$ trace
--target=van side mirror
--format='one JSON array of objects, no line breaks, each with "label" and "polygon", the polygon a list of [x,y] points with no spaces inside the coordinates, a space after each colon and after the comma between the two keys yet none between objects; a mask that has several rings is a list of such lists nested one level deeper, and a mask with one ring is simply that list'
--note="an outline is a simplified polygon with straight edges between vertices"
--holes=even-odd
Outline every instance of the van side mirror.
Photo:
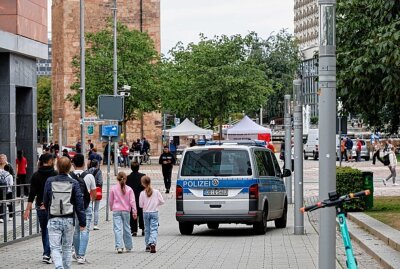
[{"label": "van side mirror", "polygon": [[283,169],[283,171],[282,178],[287,177],[291,175],[291,170],[287,169]]}]

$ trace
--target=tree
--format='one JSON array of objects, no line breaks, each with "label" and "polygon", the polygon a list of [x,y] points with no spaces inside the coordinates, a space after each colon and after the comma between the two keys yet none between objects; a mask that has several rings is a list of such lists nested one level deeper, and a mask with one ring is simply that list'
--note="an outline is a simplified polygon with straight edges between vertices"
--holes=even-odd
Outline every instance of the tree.
[{"label": "tree", "polygon": [[236,35],[230,37],[223,35],[210,39],[201,34],[199,44],[190,43],[186,48],[180,42],[170,52],[172,58],[164,58],[162,70],[163,92],[162,105],[165,110],[175,113],[183,117],[193,117],[200,120],[205,120],[212,127],[217,123],[221,124],[228,117],[229,113],[240,112],[249,113],[259,109],[264,102],[266,97],[271,90],[271,86],[262,68],[251,55],[255,34],[250,34],[244,37]]},{"label": "tree", "polygon": [[43,139],[43,135],[46,131],[47,127],[47,121],[51,122],[52,118],[52,105],[51,82],[51,77],[45,76],[39,76],[37,83],[37,127],[40,132],[40,141],[44,140]]},{"label": "tree", "polygon": [[[126,121],[136,119],[144,112],[149,112],[159,109],[159,98],[158,67],[159,57],[152,40],[147,33],[142,33],[136,30],[130,30],[124,25],[118,23],[117,30],[118,89],[125,85],[131,85],[131,96],[125,97],[124,106],[125,110],[124,129],[126,134]],[[92,112],[96,112],[97,108],[98,96],[104,94],[113,95],[113,37],[112,24],[108,24],[107,28],[99,32],[86,34],[86,39],[88,47],[86,50],[86,109]],[[77,92],[67,98],[72,101],[76,107],[80,104],[79,77],[80,79],[79,57],[75,56],[72,63],[77,81],[70,87]]]},{"label": "tree", "polygon": [[400,87],[400,53],[399,49],[400,39],[400,1],[396,0],[339,0],[337,8],[337,51],[338,71],[337,75],[338,89],[338,95],[343,103],[343,108],[348,112],[361,115],[362,119],[372,127],[379,129],[386,127],[386,131],[390,133],[397,133],[400,122]]},{"label": "tree", "polygon": [[272,84],[272,91],[268,96],[264,108],[265,113],[269,119],[277,117],[283,117],[283,100],[285,94],[292,94],[293,84],[293,80],[299,67],[301,60],[301,54],[297,43],[293,35],[289,34],[286,30],[282,30],[275,35],[271,35],[266,39],[264,40],[260,38],[255,39],[253,46],[253,57],[255,57],[265,73],[266,77],[269,78]]}]

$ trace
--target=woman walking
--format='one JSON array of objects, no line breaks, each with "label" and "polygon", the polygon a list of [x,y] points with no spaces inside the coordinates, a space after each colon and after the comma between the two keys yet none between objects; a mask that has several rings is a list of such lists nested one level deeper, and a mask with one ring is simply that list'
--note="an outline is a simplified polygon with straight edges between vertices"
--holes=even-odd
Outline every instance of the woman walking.
[{"label": "woman walking", "polygon": [[383,183],[386,187],[386,181],[388,181],[391,177],[393,186],[396,186],[400,184],[396,183],[396,169],[397,161],[393,146],[388,151],[389,163],[388,167],[390,172],[390,175],[385,179],[383,179]]},{"label": "woman walking", "polygon": [[158,226],[159,222],[158,209],[160,205],[164,204],[164,200],[161,194],[158,190],[152,188],[151,183],[151,179],[147,176],[143,176],[141,180],[142,184],[145,189],[140,193],[139,201],[139,205],[143,210],[145,230],[145,237],[146,251],[152,253],[156,253],[156,248],[158,233]]},{"label": "woman walking", "polygon": [[[26,178],[27,170],[26,172],[27,164],[27,160],[23,155],[23,151],[18,149],[17,154],[16,164],[17,176],[17,186],[22,184],[26,184]],[[28,196],[29,194],[28,187],[26,186],[22,186],[17,187],[17,197],[21,197]]]},{"label": "woman walking", "polygon": [[137,212],[134,193],[132,189],[126,185],[127,175],[123,172],[119,172],[117,178],[118,183],[111,188],[110,193],[110,210],[113,211],[113,227],[115,239],[115,248],[119,254],[123,252],[123,244],[127,252],[131,251],[133,247],[130,225],[130,213],[132,209],[133,218],[136,219],[137,217]]}]

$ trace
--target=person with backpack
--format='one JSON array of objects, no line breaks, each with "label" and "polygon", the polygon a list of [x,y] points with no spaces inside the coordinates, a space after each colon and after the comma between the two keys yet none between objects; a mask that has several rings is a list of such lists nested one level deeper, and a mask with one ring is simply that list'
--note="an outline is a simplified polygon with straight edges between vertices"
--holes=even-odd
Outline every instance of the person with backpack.
[{"label": "person with backpack", "polygon": [[128,253],[131,251],[133,247],[130,225],[129,223],[130,219],[130,214],[135,220],[137,217],[137,211],[134,192],[130,187],[126,185],[127,175],[123,172],[119,172],[117,176],[118,184],[111,187],[109,199],[110,203],[110,209],[113,213],[113,228],[115,239],[115,247],[119,255],[123,252],[123,245]]},{"label": "person with backpack", "polygon": [[[48,178],[45,184],[43,198],[43,204],[45,209],[47,209],[49,218],[48,223],[48,230],[51,255],[56,268],[71,268],[71,257],[74,228],[75,224],[81,231],[85,230],[86,224],[86,219],[81,189],[79,183],[70,177],[69,173],[71,169],[71,161],[66,157],[61,157],[57,162],[57,168],[59,175]],[[78,223],[75,223],[74,214],[77,216]]]},{"label": "person with backpack", "polygon": [[139,227],[142,231],[142,237],[144,234],[144,229],[143,212],[142,208],[139,207],[139,198],[140,194],[144,189],[144,188],[141,183],[141,178],[146,175],[144,174],[139,172],[140,164],[136,161],[132,161],[131,164],[131,168],[132,172],[131,173],[127,178],[127,180],[126,185],[132,188],[134,192],[135,196],[136,205],[137,211],[137,217],[135,220],[132,216],[130,219],[130,223],[131,231],[132,236],[137,236],[138,228],[138,221],[139,223]]},{"label": "person with backpack", "polygon": [[33,201],[34,201],[36,197],[35,207],[40,226],[42,239],[43,251],[42,261],[44,263],[51,264],[50,252],[50,248],[48,232],[47,226],[48,222],[48,212],[44,206],[43,201],[44,188],[46,181],[49,177],[55,176],[58,174],[54,169],[53,155],[49,153],[40,155],[42,156],[39,159],[39,167],[37,171],[32,175],[31,180],[30,187],[30,191],[28,199],[28,203],[24,213],[24,219],[28,221],[32,208]]},{"label": "person with backpack", "polygon": [[393,186],[397,186],[400,184],[396,183],[396,173],[397,159],[393,147],[389,147],[387,155],[389,160],[388,169],[389,167],[390,174],[387,178],[382,180],[384,185],[386,186],[386,182],[391,178],[392,178],[392,182]]},{"label": "person with backpack", "polygon": [[100,161],[93,159],[89,164],[89,168],[88,172],[94,176],[95,177],[96,189],[96,200],[95,198],[93,209],[94,207],[94,215],[93,224],[94,222],[93,230],[99,230],[98,224],[99,218],[99,208],[100,202],[102,198],[102,191],[103,181],[102,172],[100,168],[99,169],[100,163]]},{"label": "person with backpack", "polygon": [[164,200],[160,192],[151,186],[151,179],[147,176],[143,176],[141,179],[142,185],[144,186],[144,190],[140,193],[139,202],[139,206],[143,209],[145,229],[145,239],[146,251],[152,253],[156,253],[156,248],[158,233],[159,219],[158,210],[159,206],[164,204]]},{"label": "person with backpack", "polygon": [[91,201],[96,201],[96,188],[95,177],[87,171],[84,171],[85,167],[85,159],[83,154],[80,153],[75,155],[72,161],[74,167],[74,171],[69,174],[73,179],[77,180],[80,186],[83,197],[85,213],[86,217],[86,227],[83,231],[76,227],[73,239],[73,243],[75,251],[73,258],[80,264],[86,264],[86,252],[88,244],[89,238],[90,227],[92,219],[93,211],[93,207]]},{"label": "person with backpack", "polygon": [[347,137],[345,145],[346,146],[347,160],[349,162],[353,161],[352,160],[352,156],[353,142],[349,137]]},{"label": "person with backpack", "polygon": [[[8,200],[13,198],[12,186],[14,185],[14,179],[10,172],[10,167],[9,165],[5,165],[2,170],[0,167],[0,187],[1,185],[0,192],[0,200],[3,200],[4,198]],[[9,215],[9,221],[13,220],[14,208],[13,203],[11,202],[7,204]],[[6,212],[3,212],[3,204],[0,204],[0,223],[4,222],[6,218],[6,215],[4,214],[4,217],[2,214]]]},{"label": "person with backpack", "polygon": [[100,154],[97,153],[97,148],[92,148],[91,151],[91,153],[88,159],[89,160],[88,167],[89,169],[90,167],[90,162],[94,160],[97,160],[99,165],[101,164],[101,162],[103,159]]},{"label": "person with backpack", "polygon": [[12,175],[14,179],[15,178],[15,174],[14,170],[12,166],[7,160],[7,156],[4,154],[0,154],[0,169],[5,169],[5,166],[8,166],[8,170],[11,175]]}]

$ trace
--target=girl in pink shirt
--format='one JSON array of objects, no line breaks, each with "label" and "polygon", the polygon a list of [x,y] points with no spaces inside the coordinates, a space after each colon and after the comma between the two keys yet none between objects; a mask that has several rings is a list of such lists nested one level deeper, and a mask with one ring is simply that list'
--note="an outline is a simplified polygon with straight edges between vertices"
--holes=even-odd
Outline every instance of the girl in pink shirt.
[{"label": "girl in pink shirt", "polygon": [[130,225],[130,213],[132,208],[132,215],[135,220],[137,217],[137,210],[135,200],[135,196],[133,191],[130,187],[126,185],[127,175],[123,172],[119,172],[117,178],[118,184],[111,187],[109,200],[110,206],[110,210],[113,211],[113,228],[115,239],[115,246],[118,254],[123,252],[123,244],[127,252],[131,251],[133,247]]},{"label": "girl in pink shirt", "polygon": [[150,251],[150,253],[156,253],[156,248],[158,233],[158,224],[159,222],[158,209],[160,205],[164,204],[164,199],[159,191],[151,187],[151,179],[147,176],[143,176],[141,179],[141,183],[145,189],[140,193],[139,200],[139,207],[143,208],[143,213],[145,229],[145,237],[146,251]]}]

